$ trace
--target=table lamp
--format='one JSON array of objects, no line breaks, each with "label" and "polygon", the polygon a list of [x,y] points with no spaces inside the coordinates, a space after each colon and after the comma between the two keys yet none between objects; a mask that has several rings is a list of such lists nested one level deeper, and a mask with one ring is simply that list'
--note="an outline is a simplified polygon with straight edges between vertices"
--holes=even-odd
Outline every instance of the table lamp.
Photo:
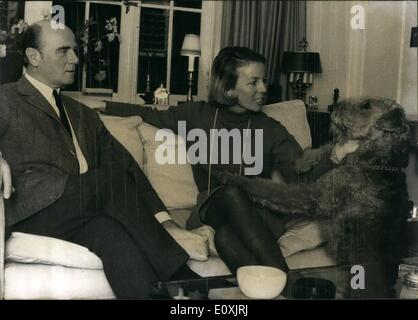
[{"label": "table lamp", "polygon": [[187,96],[186,101],[193,101],[192,92],[194,65],[195,57],[200,57],[201,50],[200,43],[200,39],[199,35],[191,34],[186,34],[183,43],[180,54],[183,56],[188,56],[188,92]]},{"label": "table lamp", "polygon": [[319,53],[315,52],[307,52],[306,50],[308,43],[304,38],[299,45],[305,50],[301,51],[284,52],[281,66],[282,72],[285,72],[289,74],[288,81],[296,94],[296,98],[305,101],[306,89],[313,83],[313,73],[322,73],[320,57]]}]

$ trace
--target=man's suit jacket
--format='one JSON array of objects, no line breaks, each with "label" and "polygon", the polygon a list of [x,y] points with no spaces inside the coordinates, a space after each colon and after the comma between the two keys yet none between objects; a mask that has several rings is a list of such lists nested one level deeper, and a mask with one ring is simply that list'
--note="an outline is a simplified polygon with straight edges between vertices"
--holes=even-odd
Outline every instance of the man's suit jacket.
[{"label": "man's suit jacket", "polygon": [[[0,150],[11,168],[13,183],[16,191],[9,200],[5,201],[6,211],[6,225],[10,226],[32,215],[53,203],[62,196],[69,175],[79,175],[78,161],[72,140],[52,107],[40,93],[26,78],[22,77],[19,81],[1,86],[0,91]],[[131,156],[110,134],[105,128],[95,111],[68,97],[63,97],[63,102],[83,153],[89,166],[89,171],[111,165],[121,164],[135,167],[140,176],[139,191],[147,202],[147,206],[153,214],[166,209],[147,179]]]}]

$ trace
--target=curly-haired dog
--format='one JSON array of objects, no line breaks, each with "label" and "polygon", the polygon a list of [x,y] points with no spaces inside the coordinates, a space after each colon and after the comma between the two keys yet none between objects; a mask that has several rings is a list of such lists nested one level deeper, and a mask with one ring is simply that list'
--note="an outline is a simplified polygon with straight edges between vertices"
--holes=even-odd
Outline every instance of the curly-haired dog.
[{"label": "curly-haired dog", "polygon": [[327,238],[329,251],[334,255],[339,264],[378,264],[380,275],[387,281],[394,281],[388,275],[396,276],[396,267],[406,247],[404,237],[408,211],[408,196],[405,175],[401,170],[408,165],[408,127],[402,107],[392,100],[380,98],[346,99],[338,104],[332,114],[332,128],[334,135],[333,143],[316,150],[309,150],[296,164],[294,169],[300,172],[308,171],[314,166],[320,166],[323,160],[332,160],[334,167],[312,183],[276,184],[269,180],[245,178],[224,173],[219,175],[223,183],[243,189],[254,202],[275,212],[322,220],[322,225]]}]

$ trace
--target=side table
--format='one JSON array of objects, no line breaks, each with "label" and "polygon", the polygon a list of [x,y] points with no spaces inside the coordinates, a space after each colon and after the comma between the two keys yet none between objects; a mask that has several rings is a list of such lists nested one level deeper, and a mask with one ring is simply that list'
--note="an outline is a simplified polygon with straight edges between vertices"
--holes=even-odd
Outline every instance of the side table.
[{"label": "side table", "polygon": [[307,110],[307,118],[309,125],[311,133],[312,141],[312,149],[318,148],[323,145],[329,142],[332,137],[330,132],[331,118],[331,113],[324,111],[316,111]]}]

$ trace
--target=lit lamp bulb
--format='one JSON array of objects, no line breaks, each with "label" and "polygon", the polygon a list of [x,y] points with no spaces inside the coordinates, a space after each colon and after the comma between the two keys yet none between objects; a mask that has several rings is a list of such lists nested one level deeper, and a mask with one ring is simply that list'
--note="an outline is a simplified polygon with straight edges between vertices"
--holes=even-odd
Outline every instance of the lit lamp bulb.
[{"label": "lit lamp bulb", "polygon": [[188,82],[188,90],[187,101],[193,101],[192,94],[192,86],[194,67],[194,62],[196,57],[200,57],[201,48],[200,45],[200,36],[193,34],[186,34],[183,43],[182,48],[180,54],[183,56],[188,56],[188,71],[189,75]]}]

